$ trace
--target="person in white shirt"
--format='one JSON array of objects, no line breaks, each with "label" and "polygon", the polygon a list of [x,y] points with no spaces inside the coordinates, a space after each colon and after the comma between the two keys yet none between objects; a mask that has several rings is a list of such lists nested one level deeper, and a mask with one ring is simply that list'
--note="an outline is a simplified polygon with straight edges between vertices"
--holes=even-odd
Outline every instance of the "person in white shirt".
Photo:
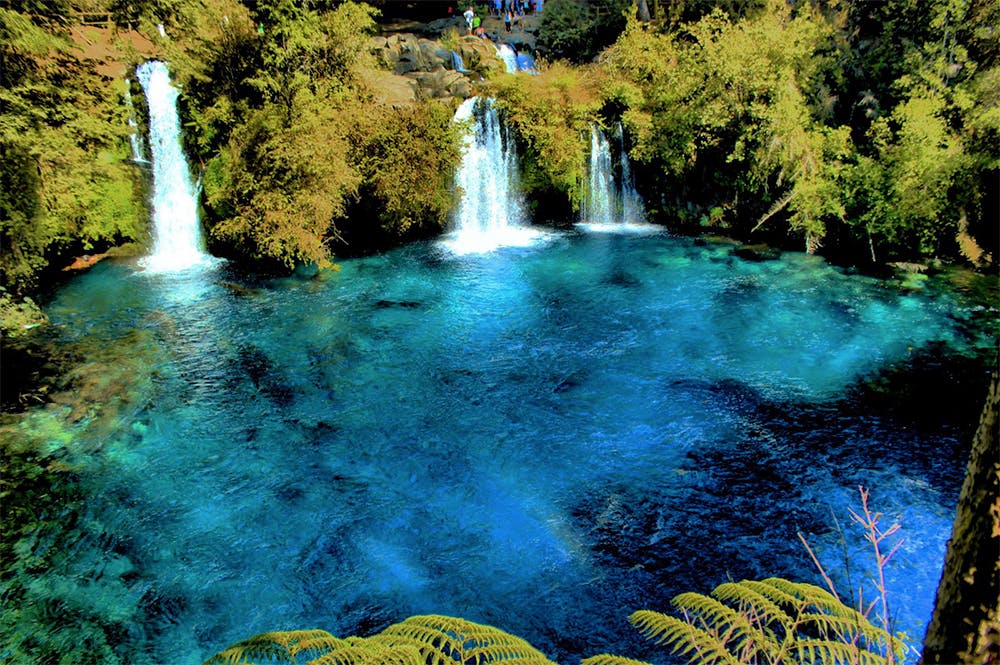
[{"label": "person in white shirt", "polygon": [[467,10],[463,14],[466,21],[468,30],[468,34],[472,34],[473,30],[473,18],[475,17],[475,13],[473,7],[469,6]]}]

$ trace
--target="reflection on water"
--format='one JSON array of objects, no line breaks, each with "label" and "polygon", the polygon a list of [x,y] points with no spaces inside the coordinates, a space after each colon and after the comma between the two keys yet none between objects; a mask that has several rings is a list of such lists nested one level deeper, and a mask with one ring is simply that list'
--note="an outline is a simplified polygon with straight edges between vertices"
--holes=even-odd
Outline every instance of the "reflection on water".
[{"label": "reflection on water", "polygon": [[[905,541],[890,578],[901,629],[920,637],[931,606],[961,476],[969,423],[921,423],[861,381],[890,369],[889,387],[908,380],[911,362],[950,361],[968,343],[969,306],[937,285],[916,293],[831,268],[815,257],[794,254],[757,264],[733,258],[727,247],[651,235],[568,234],[535,246],[461,258],[430,244],[345,263],[337,273],[256,283],[219,265],[181,278],[134,273],[129,267],[102,264],[64,288],[49,310],[70,344],[115,353],[91,370],[124,381],[128,400],[93,392],[93,414],[60,421],[75,405],[34,413],[21,428],[67,453],[80,487],[60,544],[71,550],[38,573],[31,591],[38,598],[84,598],[107,625],[129,626],[106,636],[134,661],[196,663],[231,642],[264,630],[319,627],[344,635],[375,630],[414,613],[444,613],[497,625],[565,662],[606,651],[652,657],[625,620],[636,608],[668,609],[669,598],[683,590],[706,592],[728,578],[779,576],[819,582],[795,534],[803,530],[833,569],[842,567],[831,512],[844,524],[860,483],[872,488],[874,506],[902,524]],[[856,577],[864,565],[860,534],[847,532],[847,551]],[[23,556],[42,546],[29,538]],[[64,630],[54,618],[43,632]],[[937,393],[946,410],[950,388]]]}]

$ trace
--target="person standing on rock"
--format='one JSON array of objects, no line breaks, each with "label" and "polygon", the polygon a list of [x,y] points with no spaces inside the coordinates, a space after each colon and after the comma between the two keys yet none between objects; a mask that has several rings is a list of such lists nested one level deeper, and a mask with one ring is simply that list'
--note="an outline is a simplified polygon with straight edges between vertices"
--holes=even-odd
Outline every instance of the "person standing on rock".
[{"label": "person standing on rock", "polygon": [[512,23],[512,15],[510,10],[508,9],[505,14],[504,18],[505,24],[505,29],[507,33],[511,33],[512,31],[511,27]]},{"label": "person standing on rock", "polygon": [[472,35],[473,31],[473,21],[475,17],[475,12],[472,6],[470,5],[463,15],[466,21],[468,30],[468,34]]}]

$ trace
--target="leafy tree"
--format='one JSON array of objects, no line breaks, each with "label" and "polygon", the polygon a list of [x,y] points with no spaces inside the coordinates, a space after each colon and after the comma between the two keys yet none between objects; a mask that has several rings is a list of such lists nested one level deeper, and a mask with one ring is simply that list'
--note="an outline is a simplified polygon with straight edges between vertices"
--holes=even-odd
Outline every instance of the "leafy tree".
[{"label": "leafy tree", "polygon": [[546,4],[539,27],[538,50],[551,59],[564,59],[578,63],[590,61],[603,49],[612,43],[625,27],[626,22],[625,15],[631,6],[631,0],[552,0]]},{"label": "leafy tree", "polygon": [[349,151],[349,160],[362,178],[357,195],[350,205],[348,216],[338,225],[342,241],[337,248],[344,252],[355,253],[397,244],[402,239],[428,236],[444,229],[455,201],[452,185],[454,171],[460,159],[458,130],[452,121],[453,112],[450,107],[437,101],[401,107],[379,106],[356,107],[348,122],[348,134],[354,138]]},{"label": "leafy tree", "polygon": [[0,94],[0,153],[4,157],[0,173],[4,194],[0,196],[0,273],[9,289],[17,295],[31,290],[56,255],[76,251],[93,251],[143,236],[143,210],[137,198],[135,174],[126,162],[124,89],[109,94],[105,82],[76,56],[64,35],[37,27],[23,14],[0,8],[0,62],[4,85]]}]

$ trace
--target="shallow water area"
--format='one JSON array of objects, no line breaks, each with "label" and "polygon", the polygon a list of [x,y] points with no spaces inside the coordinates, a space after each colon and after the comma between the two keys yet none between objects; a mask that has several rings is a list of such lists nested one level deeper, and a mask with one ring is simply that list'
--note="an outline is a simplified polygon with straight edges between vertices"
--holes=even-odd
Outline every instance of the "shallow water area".
[{"label": "shallow water area", "polygon": [[[840,549],[830,512],[844,524],[860,483],[872,488],[874,507],[901,523],[905,543],[890,569],[900,628],[919,639],[929,614],[964,466],[965,429],[921,424],[902,411],[869,405],[864,380],[892,367],[906,377],[927,353],[968,355],[970,304],[941,285],[917,292],[841,271],[802,253],[758,263],[734,258],[730,247],[647,233],[552,233],[525,246],[465,255],[433,242],[343,264],[314,278],[265,279],[241,274],[225,262],[176,275],[146,274],[127,264],[100,264],[62,289],[47,311],[70,343],[142,359],[112,419],[82,418],[56,428],[47,415],[43,434],[80,473],[81,494],[73,510],[89,519],[66,539],[68,552],[33,582],[36,601],[62,600],[66,614],[99,615],[104,634],[137,662],[196,663],[235,641],[266,630],[321,627],[337,635],[368,634],[415,613],[452,614],[514,632],[562,663],[603,652],[670,662],[629,627],[626,616],[638,608],[668,610],[670,597],[685,590],[706,593],[728,578],[778,576],[821,583],[795,533],[803,530],[831,569],[839,569]],[[860,532],[845,534],[856,584],[866,566]],[[66,631],[64,618],[39,631]]]}]

